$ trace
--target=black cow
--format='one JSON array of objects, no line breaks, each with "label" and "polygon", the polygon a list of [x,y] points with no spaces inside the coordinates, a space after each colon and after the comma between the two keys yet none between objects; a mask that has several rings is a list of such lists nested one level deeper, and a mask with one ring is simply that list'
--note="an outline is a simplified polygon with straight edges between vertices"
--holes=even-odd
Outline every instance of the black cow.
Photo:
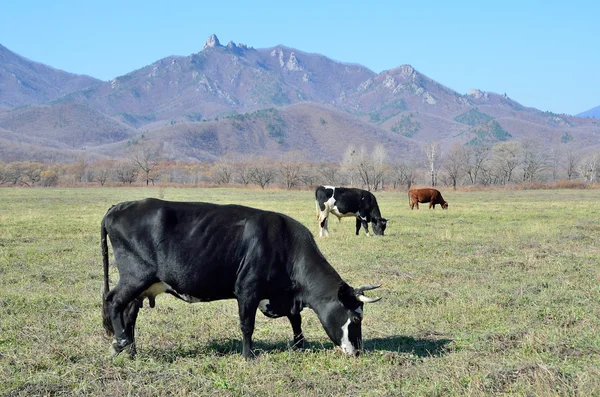
[{"label": "black cow", "polygon": [[[139,201],[124,202],[110,208],[102,220],[101,235],[104,275],[103,314],[104,327],[109,335],[114,335],[111,352],[117,354],[124,350],[131,355],[135,355],[134,329],[139,309],[144,299],[148,298],[150,306],[154,308],[156,295],[166,292],[186,302],[198,302],[234,298],[238,301],[240,324],[243,335],[243,357],[252,357],[252,338],[257,308],[270,317],[287,316],[292,326],[295,346],[302,347],[304,340],[301,328],[301,309],[308,307],[315,311],[330,339],[348,355],[357,355],[362,345],[361,322],[364,302],[376,302],[379,298],[367,298],[362,292],[379,286],[367,286],[354,289],[343,280],[322,255],[308,229],[297,221],[282,214],[236,205],[220,205],[208,203],[170,202],[153,198]],[[110,239],[120,277],[116,287],[109,292],[107,235]]]},{"label": "black cow", "polygon": [[387,224],[387,220],[381,217],[380,211],[375,196],[370,192],[362,189],[327,186],[320,186],[316,189],[315,194],[317,217],[320,229],[319,236],[328,236],[328,218],[330,213],[336,216],[339,222],[342,217],[356,217],[356,235],[359,235],[360,227],[364,227],[367,235],[369,235],[368,224],[371,221],[374,234],[383,236]]}]

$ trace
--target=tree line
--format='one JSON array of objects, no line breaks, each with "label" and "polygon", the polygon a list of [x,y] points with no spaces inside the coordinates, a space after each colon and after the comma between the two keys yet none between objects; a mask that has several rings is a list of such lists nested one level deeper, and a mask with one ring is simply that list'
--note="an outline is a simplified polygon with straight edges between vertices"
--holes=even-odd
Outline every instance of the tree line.
[{"label": "tree line", "polygon": [[185,162],[168,160],[160,146],[147,142],[142,142],[131,147],[126,158],[115,160],[87,161],[84,156],[71,164],[52,164],[28,161],[22,162],[0,163],[0,184],[7,186],[65,186],[81,184],[114,185],[153,184],[196,185],[234,185],[267,187],[274,186],[289,189],[308,187],[320,184],[329,184],[360,187],[373,191],[389,188],[410,188],[413,184],[435,186],[504,185],[564,180],[597,183],[600,179],[600,153],[583,155],[568,144],[547,149],[536,140],[502,142],[488,146],[455,145],[443,151],[438,141],[423,146],[420,152],[399,158],[391,158],[381,144],[369,150],[364,147],[347,146],[340,162],[307,162],[299,152],[289,152],[278,159],[248,155],[228,154],[213,162]]}]

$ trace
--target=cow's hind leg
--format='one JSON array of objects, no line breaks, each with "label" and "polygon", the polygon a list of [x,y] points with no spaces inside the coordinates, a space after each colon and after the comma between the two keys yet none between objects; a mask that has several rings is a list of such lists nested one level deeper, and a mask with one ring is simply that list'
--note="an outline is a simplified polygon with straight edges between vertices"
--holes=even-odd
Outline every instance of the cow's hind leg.
[{"label": "cow's hind leg", "polygon": [[136,355],[134,342],[135,326],[140,304],[138,297],[148,286],[141,282],[133,283],[124,282],[123,276],[114,289],[110,291],[106,297],[106,303],[109,317],[113,327],[114,333],[114,338],[111,347],[111,354],[115,355],[125,350],[132,356]]},{"label": "cow's hind leg", "polygon": [[238,305],[240,322],[240,326],[243,336],[243,341],[242,354],[245,359],[249,359],[253,358],[252,347],[252,336],[254,331],[256,314],[258,306],[258,301],[255,299],[246,299],[242,300],[238,299]]},{"label": "cow's hind leg", "polygon": [[304,347],[304,343],[305,341],[301,327],[301,316],[298,312],[298,314],[291,314],[287,316],[291,324],[294,336],[293,345],[292,347],[300,349]]}]

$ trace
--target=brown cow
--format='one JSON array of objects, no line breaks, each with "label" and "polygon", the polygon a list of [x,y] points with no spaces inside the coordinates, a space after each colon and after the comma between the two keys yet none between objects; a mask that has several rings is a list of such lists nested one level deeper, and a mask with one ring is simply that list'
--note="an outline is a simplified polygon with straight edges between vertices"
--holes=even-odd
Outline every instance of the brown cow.
[{"label": "brown cow", "polygon": [[436,204],[440,204],[443,209],[448,209],[448,204],[443,198],[441,194],[437,189],[429,188],[423,188],[421,189],[411,189],[408,191],[409,203],[411,210],[413,209],[415,205],[418,210],[419,208],[419,203],[430,203],[429,206],[430,210],[433,206],[434,210]]}]

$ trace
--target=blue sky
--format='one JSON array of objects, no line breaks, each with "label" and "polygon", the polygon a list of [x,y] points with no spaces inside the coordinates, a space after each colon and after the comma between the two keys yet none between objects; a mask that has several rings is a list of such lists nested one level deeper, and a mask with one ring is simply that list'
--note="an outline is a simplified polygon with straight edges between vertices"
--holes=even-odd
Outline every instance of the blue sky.
[{"label": "blue sky", "polygon": [[409,1],[255,1],[239,2],[225,0],[199,1],[112,1],[40,1],[2,1],[0,8],[0,44],[25,57],[72,73],[85,74],[104,80],[110,80],[170,55],[186,55],[199,52],[210,34],[215,33],[223,45],[230,41],[258,48],[272,47],[281,44],[307,52],[319,53],[338,61],[361,64],[378,73],[407,63],[429,77],[463,94],[472,88],[505,94],[524,105],[558,113],[577,114],[600,104],[600,2],[588,1]]}]

